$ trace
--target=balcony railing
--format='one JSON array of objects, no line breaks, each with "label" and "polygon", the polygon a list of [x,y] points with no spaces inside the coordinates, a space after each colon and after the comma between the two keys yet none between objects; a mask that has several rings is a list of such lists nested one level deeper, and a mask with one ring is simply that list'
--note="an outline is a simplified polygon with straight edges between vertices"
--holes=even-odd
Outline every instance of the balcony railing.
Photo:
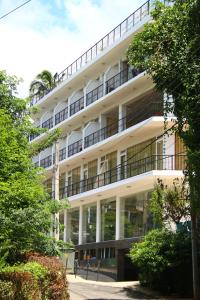
[{"label": "balcony railing", "polygon": [[49,156],[45,158],[40,161],[40,167],[47,168],[51,166],[52,164],[52,155],[49,155]]},{"label": "balcony railing", "polygon": [[119,165],[103,173],[90,178],[79,181],[72,184],[62,189],[61,194],[61,198],[72,196],[84,192],[91,190],[123,180],[132,177],[154,170],[184,170],[186,166],[186,155],[152,155],[152,156],[141,159],[137,161],[132,162],[128,162]]},{"label": "balcony railing", "polygon": [[56,125],[64,120],[68,118],[68,107],[66,107],[66,108],[59,112],[55,115],[55,125]]},{"label": "balcony railing", "polygon": [[66,147],[65,147],[59,150],[59,161],[61,161],[65,159],[66,157]]},{"label": "balcony railing", "polygon": [[106,94],[110,93],[111,92],[129,80],[136,76],[141,72],[134,69],[126,68],[111,78],[106,81]]},{"label": "balcony railing", "polygon": [[[90,62],[92,61],[107,48],[111,46],[128,32],[132,30],[132,28],[150,14],[151,5],[150,4],[150,0],[147,1],[116,27],[100,40],[93,46],[77,59],[65,69],[58,75],[57,86],[61,83],[66,79],[70,77]],[[31,105],[33,105],[39,101],[44,95],[49,93],[52,89],[44,92],[36,97],[31,101]]]},{"label": "balcony railing", "polygon": [[[108,80],[106,82],[106,94],[107,94],[123,84],[132,78],[138,75],[141,72],[134,69],[126,68]],[[86,95],[86,106],[87,106],[99,99],[103,96],[104,86],[103,84],[102,84],[87,94]],[[70,105],[69,109],[70,111],[70,116],[74,115],[74,114],[83,109],[84,109],[84,96],[79,99]],[[56,125],[64,120],[68,118],[68,107],[67,107],[55,115],[55,125]],[[53,126],[53,117],[42,123],[42,127],[45,128],[51,129]],[[30,141],[36,138],[39,134],[37,136],[33,136],[33,134],[30,138]]]},{"label": "balcony railing", "polygon": [[96,88],[88,93],[86,95],[86,106],[87,106],[94,102],[103,96],[103,84],[102,84]]},{"label": "balcony railing", "polygon": [[44,122],[42,124],[42,128],[44,128],[51,129],[53,126],[53,117],[50,118]]},{"label": "balcony railing", "polygon": [[81,98],[70,105],[70,116],[71,116],[84,108],[84,97],[81,97]]},{"label": "balcony railing", "polygon": [[73,155],[82,151],[82,139],[80,139],[80,140],[68,146],[68,157],[72,156]]},{"label": "balcony railing", "polygon": [[114,123],[112,123],[112,124],[105,127],[101,129],[100,129],[93,133],[85,137],[84,142],[84,148],[86,148],[95,144],[117,133],[118,131],[118,122]]},{"label": "balcony railing", "polygon": [[98,130],[91,134],[85,137],[84,142],[84,148],[86,148],[95,144],[111,136],[132,126],[153,116],[163,115],[163,104],[160,102],[152,102],[154,103],[149,103],[149,104],[130,114],[121,119],[116,122],[109,125],[103,128]]}]

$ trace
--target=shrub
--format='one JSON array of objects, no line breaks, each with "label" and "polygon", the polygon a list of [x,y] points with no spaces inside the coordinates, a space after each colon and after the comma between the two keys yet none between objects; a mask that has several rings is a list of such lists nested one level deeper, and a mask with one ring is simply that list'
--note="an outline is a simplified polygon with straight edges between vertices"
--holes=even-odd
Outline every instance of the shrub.
[{"label": "shrub", "polygon": [[61,262],[57,258],[44,256],[36,253],[29,253],[24,256],[24,262],[18,265],[10,266],[5,267],[0,273],[0,300],[4,296],[9,296],[9,300],[40,300],[44,299],[59,300],[68,300],[69,296],[67,292],[67,284],[66,280],[65,271]]},{"label": "shrub", "polygon": [[191,241],[189,233],[184,229],[175,233],[167,230],[168,229],[155,229],[148,233],[144,238],[143,242],[132,245],[130,252],[130,257],[135,264],[139,267],[139,278],[142,285],[167,293],[177,293],[182,296],[191,296],[192,292],[192,269],[191,246]]}]

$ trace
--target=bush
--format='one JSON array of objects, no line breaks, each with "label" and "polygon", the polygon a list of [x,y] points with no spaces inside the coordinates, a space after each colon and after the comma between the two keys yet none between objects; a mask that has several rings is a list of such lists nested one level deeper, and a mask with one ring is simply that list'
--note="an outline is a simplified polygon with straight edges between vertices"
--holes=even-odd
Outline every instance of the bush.
[{"label": "bush", "polygon": [[142,285],[167,293],[176,293],[182,296],[192,296],[192,269],[191,246],[191,241],[190,234],[184,229],[175,233],[167,230],[168,229],[155,229],[148,233],[144,238],[143,242],[132,245],[132,249],[130,251],[130,257],[135,264],[139,267],[139,278]]},{"label": "bush", "polygon": [[67,292],[67,285],[65,275],[65,271],[61,262],[57,258],[53,257],[47,257],[34,253],[28,253],[24,258],[24,263],[17,265],[5,267],[0,273],[0,299],[3,299],[3,297],[7,296],[9,300],[40,300],[44,299],[59,300],[66,300],[70,298]]}]

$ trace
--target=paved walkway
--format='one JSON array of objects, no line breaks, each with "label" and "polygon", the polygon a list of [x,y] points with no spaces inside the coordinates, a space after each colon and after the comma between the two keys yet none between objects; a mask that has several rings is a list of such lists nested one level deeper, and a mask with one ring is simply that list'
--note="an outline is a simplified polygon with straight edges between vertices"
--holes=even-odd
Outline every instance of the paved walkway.
[{"label": "paved walkway", "polygon": [[86,280],[78,276],[77,275],[76,279],[74,275],[66,275],[69,283],[70,295],[70,300],[141,300],[139,299],[145,300],[149,299],[154,300],[158,299],[163,300],[179,300],[177,299],[171,298],[159,297],[155,294],[150,293],[147,289],[144,289],[140,287],[138,282],[105,282]]}]

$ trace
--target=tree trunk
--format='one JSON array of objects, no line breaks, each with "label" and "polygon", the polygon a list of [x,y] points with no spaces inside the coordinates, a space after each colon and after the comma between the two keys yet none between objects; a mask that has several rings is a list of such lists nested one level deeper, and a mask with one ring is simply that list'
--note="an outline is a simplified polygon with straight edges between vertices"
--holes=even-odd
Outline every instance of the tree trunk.
[{"label": "tree trunk", "polygon": [[192,260],[193,278],[193,292],[194,300],[200,300],[200,288],[199,283],[200,285],[199,278],[199,274],[198,255],[198,236],[197,221],[197,217],[195,211],[194,213],[192,208],[191,217],[191,231],[192,249]]}]

